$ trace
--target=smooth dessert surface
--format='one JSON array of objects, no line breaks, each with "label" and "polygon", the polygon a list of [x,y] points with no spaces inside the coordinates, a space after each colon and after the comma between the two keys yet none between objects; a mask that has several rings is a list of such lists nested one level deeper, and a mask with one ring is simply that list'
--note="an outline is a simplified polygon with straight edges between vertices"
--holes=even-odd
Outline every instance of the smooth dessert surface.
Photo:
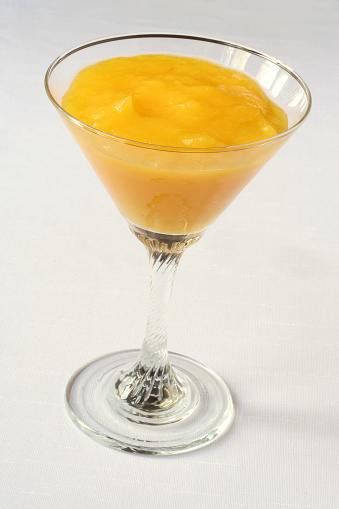
[{"label": "smooth dessert surface", "polygon": [[[76,76],[62,100],[62,108],[82,122],[103,132],[132,141],[167,147],[210,149],[241,145],[267,139],[285,131],[288,123],[286,113],[268,98],[258,83],[243,73],[202,60],[168,55],[143,55],[134,57],[123,57],[107,60],[85,68]],[[184,153],[137,147],[69,125],[75,137],[122,213],[137,226],[162,233],[190,233],[202,230],[212,223],[279,147],[272,148],[272,144],[239,151],[232,151]]]}]

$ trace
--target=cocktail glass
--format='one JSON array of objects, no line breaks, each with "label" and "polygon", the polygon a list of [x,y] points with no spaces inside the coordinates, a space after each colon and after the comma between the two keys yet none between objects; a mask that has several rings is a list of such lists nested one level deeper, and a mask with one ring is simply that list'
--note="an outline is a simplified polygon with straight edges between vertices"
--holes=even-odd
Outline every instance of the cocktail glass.
[{"label": "cocktail glass", "polygon": [[[232,427],[236,412],[230,391],[218,375],[200,363],[184,356],[167,352],[167,312],[174,277],[180,258],[186,249],[200,239],[207,228],[304,121],[310,109],[311,99],[307,85],[293,70],[271,57],[254,50],[228,42],[187,35],[169,34],[132,34],[99,39],[76,47],[57,58],[48,69],[45,80],[47,94],[110,194],[134,234],[147,248],[150,262],[151,288],[150,305],[145,337],[141,350],[119,351],[94,360],[75,373],[67,385],[66,403],[71,419],[86,433],[103,444],[126,451],[153,454],[175,454],[199,448],[215,440]],[[271,138],[246,145],[208,149],[198,149],[157,146],[120,138],[86,125],[63,109],[60,102],[75,75],[84,67],[109,58],[154,53],[198,57],[245,73],[257,80],[270,98],[288,114],[288,130]]]}]

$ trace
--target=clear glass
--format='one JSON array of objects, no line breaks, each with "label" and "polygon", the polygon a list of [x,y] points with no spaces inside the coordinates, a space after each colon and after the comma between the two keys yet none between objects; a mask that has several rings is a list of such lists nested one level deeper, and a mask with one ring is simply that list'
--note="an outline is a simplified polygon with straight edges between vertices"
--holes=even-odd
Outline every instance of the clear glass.
[{"label": "clear glass", "polygon": [[[184,251],[201,238],[204,232],[306,118],[311,106],[310,92],[302,79],[289,68],[273,58],[251,49],[236,44],[199,37],[173,34],[131,34],[92,41],[72,49],[55,60],[48,69],[45,80],[47,94],[113,199],[134,234],[145,246],[149,254],[151,283],[150,305],[145,337],[140,351],[120,351],[92,361],[73,375],[66,389],[66,404],[70,416],[82,430],[103,444],[126,451],[153,454],[173,454],[192,450],[212,442],[230,429],[235,419],[235,407],[229,390],[223,380],[213,371],[196,361],[167,351],[167,311],[176,269]],[[108,58],[159,53],[202,58],[246,73],[258,81],[271,99],[286,111],[289,121],[288,130],[278,136],[246,145],[208,149],[193,149],[157,146],[119,138],[85,125],[61,107],[61,100],[78,71],[87,66]]]}]

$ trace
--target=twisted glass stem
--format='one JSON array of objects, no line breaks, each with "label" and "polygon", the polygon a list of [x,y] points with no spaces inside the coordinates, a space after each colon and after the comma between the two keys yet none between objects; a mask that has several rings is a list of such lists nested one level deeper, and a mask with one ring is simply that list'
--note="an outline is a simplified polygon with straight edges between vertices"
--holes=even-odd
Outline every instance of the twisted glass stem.
[{"label": "twisted glass stem", "polygon": [[137,360],[133,368],[121,376],[115,385],[117,396],[123,401],[134,407],[144,411],[152,411],[167,410],[181,400],[184,395],[184,390],[182,382],[174,371],[168,359],[167,340],[168,309],[175,275],[181,257],[186,248],[196,242],[202,235],[201,233],[192,235],[168,235],[156,234],[139,229],[133,226],[131,228],[133,232],[146,247],[149,253],[151,286],[149,312],[145,338]]}]

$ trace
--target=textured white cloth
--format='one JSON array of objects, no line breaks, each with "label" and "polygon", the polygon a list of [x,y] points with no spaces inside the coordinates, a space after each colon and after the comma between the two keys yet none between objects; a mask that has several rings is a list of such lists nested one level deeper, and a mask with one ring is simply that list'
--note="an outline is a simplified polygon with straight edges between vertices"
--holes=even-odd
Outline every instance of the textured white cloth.
[{"label": "textured white cloth", "polygon": [[[0,7],[1,94],[0,249],[0,509],[129,509],[134,507],[216,509],[333,509],[339,507],[339,343],[338,96],[338,3],[333,0],[238,1],[220,0],[179,1],[133,0],[2,0]],[[315,104],[307,122],[236,200],[199,243],[184,255],[178,273],[171,307],[169,348],[204,362],[222,376],[232,389],[239,410],[238,421],[230,434],[210,446],[189,454],[166,458],[132,455],[104,448],[80,432],[67,417],[63,400],[65,385],[75,370],[87,361],[111,351],[138,347],[142,341],[148,301],[147,256],[132,235],[50,104],[43,89],[44,72],[51,61],[63,51],[86,40],[119,33],[142,31],[186,32],[239,42],[275,56],[295,69],[309,84]]]}]

